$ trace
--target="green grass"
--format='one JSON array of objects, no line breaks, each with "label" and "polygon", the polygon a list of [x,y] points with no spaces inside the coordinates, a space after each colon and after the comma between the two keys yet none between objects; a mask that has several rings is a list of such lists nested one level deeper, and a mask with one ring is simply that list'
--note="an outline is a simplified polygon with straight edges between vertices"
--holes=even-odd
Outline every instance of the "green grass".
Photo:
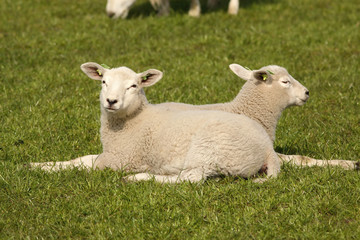
[{"label": "green grass", "polygon": [[338,168],[309,168],[301,169],[288,165],[283,166],[279,178],[262,184],[234,178],[214,179],[198,184],[183,183],[174,185],[160,184],[154,182],[126,183],[120,180],[124,173],[109,171],[82,171],[72,170],[49,174],[24,168],[24,164],[37,161],[62,161],[88,154],[100,153],[98,83],[87,78],[78,67],[89,60],[113,66],[125,65],[137,71],[155,68],[165,72],[163,80],[146,91],[148,99],[153,103],[175,101],[198,104],[229,101],[237,94],[243,83],[227,67],[234,62],[254,69],[271,64],[281,65],[310,90],[311,98],[305,106],[287,109],[280,120],[275,147],[278,152],[307,155],[318,158],[360,160],[360,84],[359,80],[360,6],[357,0],[338,1],[326,0],[313,1],[275,0],[242,0],[239,16],[226,15],[226,0],[215,11],[204,10],[201,18],[191,18],[185,15],[190,1],[172,0],[172,14],[165,18],[157,18],[148,1],[138,0],[132,9],[127,20],[111,20],[104,14],[105,0],[59,1],[32,0],[3,0],[0,10],[0,84],[0,239],[34,239],[38,238],[99,239],[358,239],[360,234],[360,172],[342,170]]}]

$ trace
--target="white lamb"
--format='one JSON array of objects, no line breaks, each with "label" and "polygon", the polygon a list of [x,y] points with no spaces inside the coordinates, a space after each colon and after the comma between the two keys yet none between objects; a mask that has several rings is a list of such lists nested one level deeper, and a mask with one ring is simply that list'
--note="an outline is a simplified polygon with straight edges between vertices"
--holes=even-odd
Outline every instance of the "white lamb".
[{"label": "white lamb", "polygon": [[[239,93],[231,102],[217,104],[199,105],[195,105],[179,103],[163,103],[158,105],[174,110],[192,110],[196,109],[209,110],[216,110],[245,115],[261,124],[267,132],[274,143],[275,139],[276,127],[283,110],[291,106],[303,106],[309,97],[309,91],[289,74],[285,68],[279,66],[273,65],[263,67],[258,70],[249,70],[237,64],[231,64],[229,67],[235,74],[246,81]],[[359,169],[359,162],[348,160],[321,160],[299,155],[287,155],[278,153],[278,155],[284,162],[288,162],[300,166],[339,166],[347,170]],[[264,75],[264,72],[270,73],[270,75]],[[263,79],[259,76],[266,76],[266,79]]]},{"label": "white lamb", "polygon": [[[245,115],[261,124],[268,134],[271,140],[274,142],[277,123],[283,110],[290,106],[297,105],[303,105],[309,97],[309,91],[290,75],[285,68],[277,66],[266,66],[258,70],[251,71],[237,64],[231,64],[230,69],[238,76],[247,81],[233,101],[219,104],[197,105],[177,103],[163,103],[157,105],[170,110],[219,110],[227,112]],[[359,162],[347,160],[320,160],[311,158],[306,156],[296,155],[286,155],[278,153],[278,155],[284,162],[288,162],[300,166],[338,166],[348,170],[359,169]],[[93,161],[99,155],[87,155],[74,160],[79,162],[84,161]],[[262,78],[266,76],[266,79]],[[263,74],[268,73],[268,75]]]},{"label": "white lamb", "polygon": [[[131,7],[137,0],[107,0],[106,11],[108,16],[114,18],[118,18],[120,17],[124,19],[126,18]],[[169,15],[170,9],[170,5],[169,0],[149,0],[154,9],[157,10],[158,14],[164,16]],[[195,17],[199,17],[201,13],[201,6],[199,0],[191,0],[190,9],[188,13],[191,16]],[[238,14],[239,4],[239,0],[230,0],[228,8],[228,13],[234,15]],[[208,0],[208,7],[213,8],[217,4],[218,0]]]},{"label": "white lamb", "polygon": [[[272,142],[263,127],[255,121],[243,115],[233,114],[220,111],[176,111],[168,110],[163,107],[149,104],[142,89],[154,84],[162,78],[162,73],[157,70],[151,69],[139,74],[126,67],[121,67],[109,70],[95,63],[85,63],[80,67],[90,78],[102,81],[102,89],[100,95],[101,117],[101,140],[103,147],[103,151],[95,161],[71,162],[72,166],[83,166],[101,169],[110,168],[115,170],[120,169],[137,173],[130,180],[147,180],[153,178],[159,182],[197,181],[219,175],[229,175],[247,178],[255,175],[265,163],[268,168],[267,175],[275,178],[280,170],[280,161],[273,149]],[[70,163],[57,162],[54,169],[60,169]],[[46,163],[35,165],[46,167]]]}]

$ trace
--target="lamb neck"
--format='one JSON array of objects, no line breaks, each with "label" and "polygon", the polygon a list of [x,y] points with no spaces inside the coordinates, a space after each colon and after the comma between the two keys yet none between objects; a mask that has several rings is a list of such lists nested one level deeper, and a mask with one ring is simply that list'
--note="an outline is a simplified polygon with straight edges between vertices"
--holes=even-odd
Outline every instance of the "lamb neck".
[{"label": "lamb neck", "polygon": [[261,92],[258,87],[253,86],[249,86],[251,84],[247,84],[248,86],[244,86],[243,88],[234,100],[226,104],[227,110],[229,112],[239,114],[243,114],[247,116],[261,124],[264,128],[273,142],[275,141],[276,129],[277,123],[282,113],[282,111],[287,107],[280,104],[274,103],[274,99],[272,95]]}]

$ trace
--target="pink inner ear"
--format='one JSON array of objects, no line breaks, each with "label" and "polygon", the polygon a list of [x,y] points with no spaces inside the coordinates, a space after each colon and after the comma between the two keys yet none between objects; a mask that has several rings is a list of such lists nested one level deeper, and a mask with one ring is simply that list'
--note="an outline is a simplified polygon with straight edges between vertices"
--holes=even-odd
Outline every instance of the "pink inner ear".
[{"label": "pink inner ear", "polygon": [[90,67],[90,71],[93,75],[94,74],[98,75],[97,69],[98,70],[96,67]]},{"label": "pink inner ear", "polygon": [[[89,74],[93,77],[97,78],[102,77],[103,73],[97,68],[95,67],[90,67],[89,70]],[[100,76],[99,72],[99,70],[101,74]]]},{"label": "pink inner ear", "polygon": [[156,74],[147,73],[145,76],[141,77],[141,80],[142,84],[146,85],[149,84],[149,81],[152,77],[153,76]]}]

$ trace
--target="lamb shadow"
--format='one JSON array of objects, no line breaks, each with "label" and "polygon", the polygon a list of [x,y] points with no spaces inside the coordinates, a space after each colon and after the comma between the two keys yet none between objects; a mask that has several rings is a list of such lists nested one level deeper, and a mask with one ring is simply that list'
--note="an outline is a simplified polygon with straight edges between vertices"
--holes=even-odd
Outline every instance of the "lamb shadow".
[{"label": "lamb shadow", "polygon": [[[128,17],[128,19],[143,17],[154,15],[155,16],[157,14],[151,5],[149,1],[147,1],[140,3],[135,3],[133,7],[130,10]],[[190,7],[190,0],[170,0],[170,7],[171,5],[170,16],[174,12],[187,15],[188,11]],[[206,14],[206,13],[218,11],[222,11],[226,12],[228,8],[229,0],[223,1],[225,0],[219,0],[218,5],[213,9],[207,9],[207,0],[200,0],[201,4],[202,14]],[[248,8],[255,4],[274,4],[279,0],[240,0],[240,8]]]},{"label": "lamb shadow", "polygon": [[[130,9],[129,14],[127,18],[129,19],[143,17],[152,16],[156,16],[157,14],[156,10],[154,9],[150,3],[150,1],[146,1],[142,3],[135,3],[133,7]],[[190,0],[170,0],[170,15],[174,12],[180,13],[182,14],[186,14],[189,9],[190,5]]]},{"label": "lamb shadow", "polygon": [[150,1],[147,1],[140,4],[136,3],[131,7],[127,19],[138,18],[142,16],[147,16],[154,15],[158,14],[156,12],[150,3]]},{"label": "lamb shadow", "polygon": [[296,149],[291,147],[285,146],[286,147],[281,147],[277,146],[276,148],[275,146],[275,150],[278,154],[279,153],[290,155],[294,155],[297,154]]},{"label": "lamb shadow", "polygon": [[[213,9],[207,9],[207,1],[201,1],[202,11],[203,14],[205,14],[208,12],[212,12],[221,10],[222,11],[227,12],[228,8],[229,0],[223,1],[225,0],[219,0],[218,5]],[[240,4],[240,5],[239,9],[243,8],[244,9],[248,8],[255,4],[263,4],[261,5],[273,4],[279,1],[277,0],[239,0]]]},{"label": "lamb shadow", "polygon": [[313,155],[317,155],[313,152],[309,151],[305,149],[301,149],[292,147],[291,146],[287,146],[279,147],[281,146],[277,146],[273,149],[278,153],[289,155],[304,155],[308,156]]}]

